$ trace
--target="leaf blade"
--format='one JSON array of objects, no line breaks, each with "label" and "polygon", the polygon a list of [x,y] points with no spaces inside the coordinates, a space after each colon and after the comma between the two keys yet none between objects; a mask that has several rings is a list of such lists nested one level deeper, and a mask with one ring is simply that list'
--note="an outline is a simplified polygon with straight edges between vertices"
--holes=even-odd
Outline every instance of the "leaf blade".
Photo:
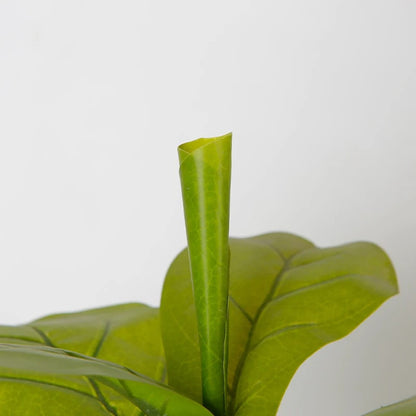
[{"label": "leaf blade", "polygon": [[0,326],[0,342],[21,343],[33,343],[47,345],[73,351],[87,355],[118,363],[159,381],[165,382],[166,368],[163,347],[160,332],[159,312],[157,308],[153,308],[146,305],[135,303],[131,303],[94,309],[78,312],[51,315],[36,320],[28,324],[14,327],[8,326]]},{"label": "leaf blade", "polygon": [[[139,412],[137,407],[142,393],[134,384],[130,387],[134,394],[130,396],[115,390],[114,383],[109,387],[109,378],[102,379],[95,373],[88,373],[87,357],[96,357],[106,362],[111,369],[122,369],[122,373],[133,374],[141,373],[142,379],[152,383],[166,381],[166,368],[160,332],[159,314],[158,309],[140,304],[124,304],[67,314],[60,314],[44,317],[28,324],[15,327],[7,326],[0,326],[0,344],[20,343],[13,348],[34,348],[31,355],[38,348],[48,348],[51,359],[54,351],[66,351],[75,357],[81,353],[83,360],[82,367],[85,371],[79,374],[59,374],[59,366],[49,366],[50,372],[37,368],[30,370],[30,366],[36,363],[41,364],[38,360],[24,364],[20,369],[16,368],[8,372],[3,368],[0,393],[0,413],[7,415],[6,411],[11,401],[17,402],[10,415],[24,415],[30,397],[38,397],[36,408],[42,405],[42,410],[48,415],[59,415],[47,403],[54,402],[57,407],[65,407],[63,414],[76,416],[80,414],[97,415],[119,415],[138,416]],[[41,373],[41,378],[33,378],[36,369]],[[5,358],[4,348],[0,353],[0,361]],[[44,414],[40,411],[27,414]],[[20,379],[16,379],[18,371]]]},{"label": "leaf blade", "polygon": [[[87,392],[80,391],[75,387],[70,387],[75,380],[93,379],[95,383],[103,383],[119,393],[126,400],[134,404],[139,409],[149,416],[164,416],[194,415],[209,416],[209,412],[196,403],[181,396],[166,386],[119,365],[80,354],[51,347],[28,345],[0,344],[0,378],[5,379],[13,377],[15,381],[24,380],[46,390],[37,392],[37,413],[30,409],[30,404],[33,398],[32,393],[27,395],[26,399],[14,406],[13,411],[19,415],[33,415],[43,414],[48,416],[64,414],[71,410],[69,405],[72,401],[65,401],[68,394],[82,396],[86,399],[93,400],[93,396]],[[108,403],[108,407],[103,411],[103,399],[97,396],[95,400],[100,401],[100,408],[96,407],[92,415],[104,414],[128,415],[125,411],[116,409],[112,412],[112,405]],[[66,390],[60,405],[61,413],[57,413],[56,402],[50,403],[50,387]],[[85,414],[87,407],[80,405],[78,414]],[[0,410],[6,404],[0,402]],[[54,381],[50,380],[52,376]]]},{"label": "leaf blade", "polygon": [[274,415],[289,382],[300,364],[314,352],[328,343],[343,337],[350,332],[389,297],[398,291],[394,271],[388,258],[382,250],[370,243],[354,243],[328,249],[310,248],[286,259],[286,265],[270,299],[266,302],[253,326],[236,391],[233,411],[233,415],[244,416],[252,415],[261,410],[264,415]]}]

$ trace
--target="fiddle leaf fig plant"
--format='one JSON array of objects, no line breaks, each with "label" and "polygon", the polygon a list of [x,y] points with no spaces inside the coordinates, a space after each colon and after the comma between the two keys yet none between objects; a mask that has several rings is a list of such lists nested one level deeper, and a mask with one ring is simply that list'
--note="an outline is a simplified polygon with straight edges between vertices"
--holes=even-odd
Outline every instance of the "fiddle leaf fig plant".
[{"label": "fiddle leaf fig plant", "polygon": [[[274,416],[290,381],[299,366],[312,354],[323,346],[348,334],[398,290],[394,269],[388,257],[380,247],[368,242],[351,243],[329,248],[320,248],[300,236],[281,232],[270,233],[248,238],[228,238],[231,162],[231,134],[188,142],[179,147],[180,171],[188,245],[175,259],[168,270],[163,289],[160,310],[141,304],[125,304],[75,313],[52,315],[21,326],[0,326],[0,415],[5,416],[106,416]],[[367,414],[377,416],[408,416],[416,414],[416,399],[410,400]]]}]

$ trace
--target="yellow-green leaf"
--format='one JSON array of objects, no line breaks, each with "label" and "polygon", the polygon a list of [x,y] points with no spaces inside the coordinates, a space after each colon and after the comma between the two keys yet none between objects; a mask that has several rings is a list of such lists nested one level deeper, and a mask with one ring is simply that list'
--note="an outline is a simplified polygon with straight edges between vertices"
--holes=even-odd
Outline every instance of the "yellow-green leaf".
[{"label": "yellow-green leaf", "polygon": [[193,415],[210,416],[209,412],[201,406],[181,396],[162,384],[166,379],[165,361],[161,340],[158,309],[139,304],[126,304],[74,313],[49,316],[21,326],[0,326],[0,415],[5,416],[103,416],[107,415],[120,416],[150,416]]},{"label": "yellow-green leaf", "polygon": [[70,351],[37,345],[0,344],[0,407],[2,416],[77,416],[81,415],[96,416],[136,416],[140,415],[157,416],[210,416],[209,412],[197,403],[178,394],[166,386],[150,379],[120,365],[90,357]]},{"label": "yellow-green leaf", "polygon": [[[374,244],[361,242],[330,248],[319,249],[303,238],[284,233],[273,233],[245,239],[230,239],[231,254],[230,289],[228,393],[230,398],[229,414],[241,416],[274,416],[289,382],[297,369],[306,358],[323,346],[348,334],[387,299],[398,291],[394,270],[385,252]],[[175,259],[168,272],[162,295],[161,314],[164,344],[168,363],[169,383],[180,391],[195,399],[199,399],[200,383],[194,301],[186,250]]]},{"label": "yellow-green leaf", "polygon": [[195,299],[201,358],[203,404],[217,416],[225,415],[225,389],[226,383],[227,317],[229,277],[229,254],[228,239],[231,159],[231,134],[220,137],[196,140],[179,146],[180,173],[191,270]]}]

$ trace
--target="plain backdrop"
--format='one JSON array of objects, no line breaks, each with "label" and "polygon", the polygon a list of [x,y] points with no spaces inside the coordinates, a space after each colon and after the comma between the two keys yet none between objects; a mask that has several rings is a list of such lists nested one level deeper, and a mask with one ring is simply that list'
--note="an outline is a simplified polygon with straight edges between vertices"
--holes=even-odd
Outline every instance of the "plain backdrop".
[{"label": "plain backdrop", "polygon": [[186,244],[179,180],[176,147],[183,141],[233,132],[233,173],[230,229],[233,236],[248,236],[278,229],[304,235],[322,247],[357,240],[371,240],[382,246],[391,256],[399,276],[401,294],[389,301],[347,338],[323,348],[298,370],[282,403],[279,416],[358,416],[379,406],[416,394],[416,46],[416,2],[412,0],[227,1],[139,0],[104,1],[0,0],[0,321],[4,324],[19,324],[46,314],[134,301],[158,305],[164,275],[172,259]]}]

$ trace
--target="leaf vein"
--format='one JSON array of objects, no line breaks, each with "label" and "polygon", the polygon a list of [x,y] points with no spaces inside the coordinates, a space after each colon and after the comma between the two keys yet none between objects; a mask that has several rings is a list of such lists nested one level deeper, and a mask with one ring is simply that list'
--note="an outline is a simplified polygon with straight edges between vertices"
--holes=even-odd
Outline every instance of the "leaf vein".
[{"label": "leaf vein", "polygon": [[110,405],[97,384],[91,377],[87,377],[87,379],[89,383],[93,389],[96,395],[96,397],[108,412],[114,416],[118,416],[118,412],[117,411],[114,407]]},{"label": "leaf vein", "polygon": [[35,326],[28,326],[31,328],[39,335],[47,346],[56,348],[56,347],[51,340],[46,334],[46,333],[39,328]]},{"label": "leaf vein", "polygon": [[92,357],[98,357],[98,355],[109,333],[110,327],[110,323],[108,320],[105,324],[103,332],[98,342],[92,355]]},{"label": "leaf vein", "polygon": [[5,376],[0,376],[0,380],[6,381],[10,381],[20,383],[27,383],[43,385],[72,392],[76,394],[82,395],[94,400],[99,400],[94,396],[86,392],[67,386],[65,386],[46,381],[36,380],[28,378],[19,377]]},{"label": "leaf vein", "polygon": [[252,325],[253,323],[253,319],[243,307],[235,300],[233,296],[229,295],[229,298],[230,300],[236,307],[246,318]]},{"label": "leaf vein", "polygon": [[293,330],[310,327],[318,326],[321,324],[317,323],[312,322],[314,323],[296,324],[281,328],[267,335],[262,338],[257,342],[251,346],[249,353],[252,353],[255,349],[268,340],[278,336],[286,332]]},{"label": "leaf vein", "polygon": [[[274,292],[280,281],[282,276],[287,269],[290,261],[296,254],[288,258],[286,258],[274,247],[267,243],[265,243],[278,253],[284,262],[282,267],[276,276],[270,288],[269,292],[262,303],[257,311],[249,332],[248,337],[244,351],[237,365],[234,377],[232,389],[232,395],[230,405],[230,409],[234,409],[233,408],[235,404],[235,399],[239,380],[244,364],[246,358],[250,350],[250,346],[254,331],[257,323],[262,312],[268,303],[272,298]],[[231,413],[234,414],[234,411]]]}]

